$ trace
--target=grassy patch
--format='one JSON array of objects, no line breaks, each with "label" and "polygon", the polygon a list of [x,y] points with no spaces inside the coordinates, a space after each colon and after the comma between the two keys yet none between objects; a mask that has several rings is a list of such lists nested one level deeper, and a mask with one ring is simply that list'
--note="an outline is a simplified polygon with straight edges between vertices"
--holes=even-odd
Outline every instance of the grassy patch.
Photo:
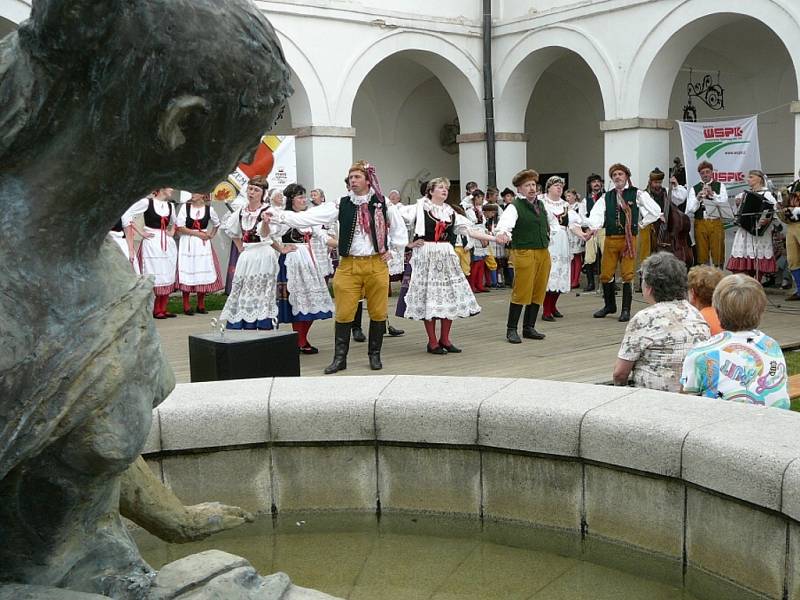
[{"label": "grassy patch", "polygon": [[[221,293],[212,293],[206,295],[205,304],[207,310],[209,311],[222,310],[228,295]],[[174,313],[179,314],[183,312],[182,296],[178,295],[170,297],[167,308],[168,311]],[[196,309],[196,294],[191,294],[190,301],[192,309]]]},{"label": "grassy patch", "polygon": [[800,374],[800,351],[789,351],[784,354],[786,360],[788,372],[789,376]]}]

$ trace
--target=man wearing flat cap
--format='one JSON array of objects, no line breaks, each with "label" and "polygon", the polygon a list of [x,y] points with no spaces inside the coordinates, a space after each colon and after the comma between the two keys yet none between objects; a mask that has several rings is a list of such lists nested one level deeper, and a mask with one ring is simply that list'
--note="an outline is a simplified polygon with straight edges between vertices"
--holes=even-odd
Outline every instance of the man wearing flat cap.
[{"label": "man wearing flat cap", "polygon": [[550,227],[558,227],[558,222],[547,210],[537,193],[538,173],[530,168],[516,174],[512,181],[517,190],[517,196],[508,204],[495,229],[496,241],[501,244],[511,242],[510,258],[513,262],[515,271],[508,317],[506,338],[511,343],[517,344],[522,342],[517,330],[519,320],[524,308],[523,338],[540,340],[546,337],[535,329],[535,323],[546,292],[551,265],[549,250]]},{"label": "man wearing flat cap", "polygon": [[594,318],[602,318],[617,311],[614,285],[613,281],[618,264],[620,265],[623,287],[622,309],[618,321],[623,322],[629,321],[633,291],[632,284],[635,274],[637,235],[640,227],[646,226],[660,218],[662,213],[660,208],[647,192],[636,188],[630,183],[630,169],[619,162],[610,167],[609,174],[614,187],[596,202],[589,215],[589,227],[594,233],[604,228],[606,234],[601,265],[601,282],[603,287],[604,307],[594,313]]}]

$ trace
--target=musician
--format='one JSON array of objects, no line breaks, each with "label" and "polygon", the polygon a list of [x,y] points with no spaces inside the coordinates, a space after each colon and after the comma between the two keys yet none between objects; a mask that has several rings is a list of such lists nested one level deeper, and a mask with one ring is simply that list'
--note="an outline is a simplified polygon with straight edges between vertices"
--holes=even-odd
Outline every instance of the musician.
[{"label": "musician", "polygon": [[[649,174],[649,181],[645,190],[659,206],[663,214],[667,208],[668,196],[667,190],[663,186],[663,182],[666,174],[657,167]],[[639,229],[639,237],[638,260],[640,264],[650,256],[655,241],[653,240],[654,232],[652,223],[651,223]]]},{"label": "musician", "polygon": [[761,197],[760,205],[745,202],[746,191],[736,196],[736,203],[739,208],[738,217],[739,226],[736,233],[727,267],[729,271],[748,274],[759,280],[762,274],[776,273],[777,267],[773,251],[772,234],[773,226],[771,222],[775,210],[776,200],[773,194],[769,191],[764,173],[759,170],[751,170],[748,174],[748,182],[751,192]]},{"label": "musician", "polygon": [[791,191],[787,202],[781,208],[779,214],[780,218],[786,225],[786,243],[788,266],[794,280],[795,286],[795,292],[786,298],[789,301],[800,301],[800,180],[797,181],[798,186],[794,186],[795,191]]},{"label": "musician", "polygon": [[614,285],[613,281],[618,262],[620,264],[623,283],[622,309],[618,320],[623,323],[629,320],[632,301],[632,283],[635,271],[636,241],[639,227],[648,225],[661,217],[662,213],[659,206],[646,191],[639,190],[630,183],[630,168],[619,163],[610,166],[609,175],[615,186],[595,203],[589,216],[589,227],[594,235],[603,227],[606,235],[603,250],[601,269],[601,281],[603,285],[604,307],[594,313],[594,318],[602,318],[617,311]]},{"label": "musician", "polygon": [[800,171],[798,171],[798,178],[789,185],[788,190],[789,194],[791,194],[800,193]]},{"label": "musician", "polygon": [[[595,275],[599,273],[599,269],[605,236],[605,231],[601,229],[585,245],[584,265],[583,270],[587,277],[587,285],[583,292],[590,292],[596,290],[595,281]],[[587,194],[582,202],[584,205],[581,211],[582,215],[587,218],[595,204],[602,198],[605,193],[603,183],[603,179],[599,174],[592,173],[587,179]]]},{"label": "musician", "polygon": [[714,265],[721,268],[725,257],[725,237],[722,219],[732,219],[733,215],[725,185],[713,179],[713,165],[707,161],[703,161],[697,166],[701,181],[689,190],[686,208],[686,213],[693,215],[694,223],[695,241],[697,248],[697,264],[707,264],[710,258]]}]

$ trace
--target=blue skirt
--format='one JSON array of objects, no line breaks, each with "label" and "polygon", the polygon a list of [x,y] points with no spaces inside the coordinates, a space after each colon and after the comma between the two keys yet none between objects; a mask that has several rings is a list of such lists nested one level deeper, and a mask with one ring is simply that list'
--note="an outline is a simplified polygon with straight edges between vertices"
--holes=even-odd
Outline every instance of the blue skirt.
[{"label": "blue skirt", "polygon": [[278,309],[278,323],[288,323],[329,319],[334,315],[331,311],[320,312],[309,314],[303,313],[293,314],[292,306],[290,302],[287,286],[287,271],[285,263],[286,255],[281,254],[279,258],[279,270],[277,280],[277,289],[276,293]]},{"label": "blue skirt", "polygon": [[272,319],[264,319],[253,322],[250,322],[242,320],[234,323],[226,322],[226,329],[233,330],[274,330]]}]

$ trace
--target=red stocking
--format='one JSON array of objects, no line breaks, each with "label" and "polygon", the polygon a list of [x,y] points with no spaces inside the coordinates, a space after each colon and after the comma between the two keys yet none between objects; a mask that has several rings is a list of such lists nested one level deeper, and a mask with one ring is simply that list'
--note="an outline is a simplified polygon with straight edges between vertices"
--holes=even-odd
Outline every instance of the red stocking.
[{"label": "red stocking", "polygon": [[184,311],[187,312],[190,310],[190,293],[185,291],[183,293],[182,291],[183,307]]},{"label": "red stocking", "polygon": [[475,274],[475,285],[476,291],[481,292],[486,291],[484,286],[485,272],[485,260],[479,260],[472,263],[473,267],[473,271]]},{"label": "red stocking", "polygon": [[554,308],[553,307],[553,301],[552,292],[547,291],[545,295],[543,306],[543,316],[552,316]]},{"label": "red stocking", "polygon": [[205,310],[205,295],[207,295],[203,292],[198,292],[197,295],[197,308],[200,310]]},{"label": "red stocking", "polygon": [[574,254],[572,259],[571,266],[571,287],[575,288],[580,286],[580,278],[582,266],[582,259],[580,254]]},{"label": "red stocking", "polygon": [[154,305],[154,315],[158,315],[166,313],[166,307],[168,299],[168,295],[156,295]]},{"label": "red stocking", "polygon": [[424,324],[426,332],[428,336],[430,348],[435,348],[439,345],[438,340],[436,336],[435,329],[435,320],[424,320]]},{"label": "red stocking", "polygon": [[560,296],[560,292],[552,292],[551,295],[551,314],[553,314],[558,311],[557,310],[557,306],[556,306],[558,299]]},{"label": "red stocking", "polygon": [[292,329],[298,333],[298,347],[304,347],[308,345],[307,337],[308,327],[307,328],[308,323],[301,321],[297,321],[292,323]]},{"label": "red stocking", "polygon": [[446,347],[451,345],[449,336],[452,324],[452,320],[448,319],[441,319],[441,332],[440,341],[442,345]]}]

